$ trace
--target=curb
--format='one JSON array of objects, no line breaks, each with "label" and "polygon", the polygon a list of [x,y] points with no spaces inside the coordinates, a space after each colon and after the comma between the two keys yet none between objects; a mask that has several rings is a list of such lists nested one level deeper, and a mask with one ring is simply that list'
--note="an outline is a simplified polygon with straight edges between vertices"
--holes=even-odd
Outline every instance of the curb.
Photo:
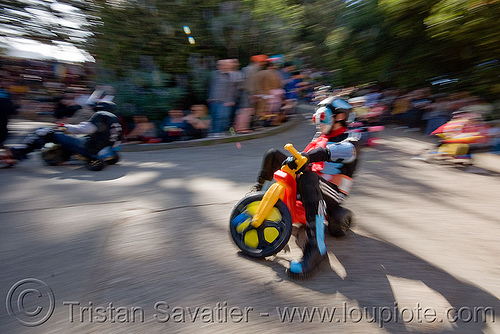
[{"label": "curb", "polygon": [[309,110],[299,111],[297,110],[297,113],[290,115],[287,121],[281,125],[274,127],[264,128],[261,130],[257,130],[251,133],[243,134],[238,134],[231,136],[216,138],[209,138],[197,139],[182,141],[176,141],[168,143],[140,144],[128,144],[122,145],[121,152],[134,152],[149,151],[169,149],[194,147],[203,146],[208,146],[217,144],[238,142],[243,141],[266,137],[269,136],[284,132],[296,126],[306,119],[301,113],[307,113]]},{"label": "curb", "polygon": [[[237,134],[219,138],[211,138],[195,139],[183,141],[176,141],[168,143],[154,143],[148,144],[144,143],[136,144],[124,144],[121,148],[121,152],[134,152],[149,151],[202,146],[208,146],[217,144],[228,143],[250,140],[270,136],[284,132],[296,126],[306,119],[303,114],[312,113],[314,106],[306,104],[301,104],[296,106],[296,113],[289,115],[288,120],[284,123],[278,126],[259,129],[253,132],[244,134]],[[9,123],[9,136],[5,144],[14,143],[25,135],[25,133],[33,130],[41,126],[53,126],[53,122],[39,121],[32,121],[21,119],[12,119]]]}]

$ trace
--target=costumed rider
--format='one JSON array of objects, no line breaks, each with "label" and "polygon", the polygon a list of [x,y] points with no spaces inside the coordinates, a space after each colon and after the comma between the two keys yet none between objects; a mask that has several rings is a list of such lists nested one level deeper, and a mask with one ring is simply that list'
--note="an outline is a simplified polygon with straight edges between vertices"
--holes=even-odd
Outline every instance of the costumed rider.
[{"label": "costumed rider", "polygon": [[[79,154],[87,158],[91,158],[100,155],[101,150],[108,149],[118,149],[121,144],[122,136],[122,126],[117,116],[112,113],[116,107],[113,102],[101,101],[95,104],[93,108],[95,112],[88,120],[75,125],[60,123],[56,123],[63,131],[58,131],[47,127],[38,129],[33,133],[24,138],[22,145],[12,148],[11,150],[17,160],[21,160],[27,158],[27,154],[41,148],[47,143],[51,142],[61,145],[64,151],[73,154]],[[83,134],[86,136],[74,136],[79,134]]]},{"label": "costumed rider", "polygon": [[[341,226],[332,218],[339,206],[346,198],[352,185],[352,177],[356,167],[359,150],[359,134],[347,132],[347,122],[351,106],[343,100],[330,97],[321,102],[313,116],[313,120],[318,129],[317,133],[301,154],[309,159],[302,169],[297,172],[297,191],[304,206],[307,220],[306,229],[307,241],[303,250],[303,258],[299,261],[292,261],[287,274],[293,278],[304,278],[320,266],[322,262],[328,260],[324,238],[324,227],[325,213],[328,218],[330,224],[337,224],[334,229],[339,231],[339,236],[343,234]],[[283,153],[275,149],[271,149],[265,153],[257,183],[252,187],[252,191],[261,191],[266,181],[272,181],[273,174],[285,164],[292,169],[296,170],[297,166],[292,156],[288,157]]]}]

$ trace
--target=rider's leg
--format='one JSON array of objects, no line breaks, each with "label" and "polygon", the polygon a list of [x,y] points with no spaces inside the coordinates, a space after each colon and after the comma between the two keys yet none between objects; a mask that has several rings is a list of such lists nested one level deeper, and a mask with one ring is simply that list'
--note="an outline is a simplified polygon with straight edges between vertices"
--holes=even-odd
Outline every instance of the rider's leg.
[{"label": "rider's leg", "polygon": [[303,251],[303,257],[299,262],[292,261],[288,272],[291,277],[297,278],[301,278],[305,277],[312,272],[324,261],[328,259],[324,238],[325,228],[324,222],[325,216],[325,205],[319,185],[320,179],[316,173],[306,171],[297,179],[298,183],[298,189],[305,209],[307,225],[306,226],[307,241]]},{"label": "rider's leg", "polygon": [[347,195],[339,191],[337,186],[331,183],[320,177],[319,178],[319,187],[321,191],[323,199],[325,200],[327,206],[326,210],[328,215],[332,212],[336,211],[342,202],[346,201]]},{"label": "rider's leg", "polygon": [[269,149],[265,154],[262,161],[262,164],[257,181],[252,188],[252,191],[260,191],[266,181],[271,181],[273,177],[274,172],[278,170],[287,156],[283,153],[275,149]]},{"label": "rider's leg", "polygon": [[342,231],[342,223],[338,221],[337,216],[337,211],[339,210],[341,202],[344,202],[347,197],[348,196],[338,190],[337,186],[325,180],[320,177],[320,183],[319,183],[323,198],[326,204],[326,212],[329,225],[334,225],[329,227],[329,231],[335,230],[339,231],[337,236],[341,236],[346,233]]},{"label": "rider's leg", "polygon": [[20,145],[17,145],[11,148],[11,151],[15,159],[22,160],[27,158],[27,154],[32,152],[43,147],[45,143],[50,142],[53,138],[54,131],[50,128],[40,128],[31,133],[24,137]]},{"label": "rider's leg", "polygon": [[77,137],[60,132],[55,132],[53,135],[53,142],[61,145],[65,151],[69,152],[72,154],[74,153],[84,155],[82,156],[89,157],[88,151],[86,147],[87,137]]}]

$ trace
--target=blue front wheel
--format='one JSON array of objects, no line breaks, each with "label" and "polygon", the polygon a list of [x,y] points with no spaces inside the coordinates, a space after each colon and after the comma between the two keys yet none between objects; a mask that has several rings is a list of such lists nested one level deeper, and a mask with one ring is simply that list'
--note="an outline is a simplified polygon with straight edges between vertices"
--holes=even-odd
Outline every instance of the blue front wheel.
[{"label": "blue front wheel", "polygon": [[292,231],[292,221],[290,212],[284,202],[280,200],[276,203],[269,214],[258,228],[254,228],[251,224],[252,219],[265,193],[254,193],[245,197],[236,204],[231,214],[230,221],[230,234],[234,242],[243,253],[251,257],[262,258],[276,254],[282,250],[288,242]]}]

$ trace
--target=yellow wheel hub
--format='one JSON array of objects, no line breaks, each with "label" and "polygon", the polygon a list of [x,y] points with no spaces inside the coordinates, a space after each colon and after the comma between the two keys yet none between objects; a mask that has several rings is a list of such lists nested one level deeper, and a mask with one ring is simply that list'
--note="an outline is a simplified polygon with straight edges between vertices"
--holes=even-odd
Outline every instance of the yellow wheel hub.
[{"label": "yellow wheel hub", "polygon": [[[257,248],[259,244],[259,238],[257,230],[253,229],[245,233],[244,237],[244,241],[245,245],[253,248]],[[265,227],[263,233],[264,238],[266,242],[271,243],[277,239],[279,235],[279,230],[274,227]],[[279,211],[276,207],[273,207],[268,215],[265,220],[277,222],[281,220],[282,217]],[[261,201],[256,201],[251,203],[247,206],[246,211],[249,216],[253,217]],[[236,231],[241,234],[250,224],[253,219],[249,218],[237,226]]]}]

